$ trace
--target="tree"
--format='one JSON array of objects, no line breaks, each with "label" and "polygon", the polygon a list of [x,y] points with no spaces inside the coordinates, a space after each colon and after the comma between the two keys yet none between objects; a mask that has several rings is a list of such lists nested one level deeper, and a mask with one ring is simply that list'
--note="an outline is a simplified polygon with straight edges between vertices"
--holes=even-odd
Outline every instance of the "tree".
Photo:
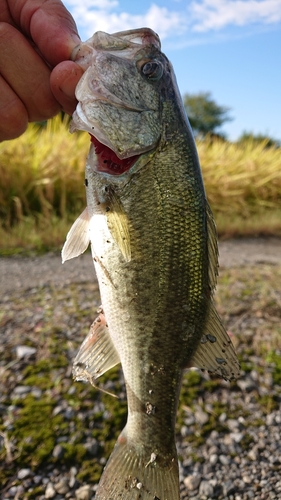
[{"label": "tree", "polygon": [[220,133],[216,130],[221,127],[224,122],[232,120],[227,114],[230,108],[218,105],[211,97],[211,92],[202,92],[194,94],[189,94],[187,93],[183,96],[184,106],[188,116],[190,123],[195,135],[201,135],[204,137],[208,134],[218,134]]}]

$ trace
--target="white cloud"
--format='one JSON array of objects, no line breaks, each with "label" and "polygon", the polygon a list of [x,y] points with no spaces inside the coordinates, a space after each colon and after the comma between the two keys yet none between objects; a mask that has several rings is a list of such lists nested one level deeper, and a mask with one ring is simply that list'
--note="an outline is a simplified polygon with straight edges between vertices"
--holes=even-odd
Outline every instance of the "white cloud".
[{"label": "white cloud", "polygon": [[202,0],[201,2],[194,0],[190,6],[190,11],[193,27],[193,31],[202,32],[206,32],[210,30],[218,30],[230,25],[243,26],[249,24],[258,23],[267,24],[281,22],[281,0]]},{"label": "white cloud", "polygon": [[[166,7],[152,3],[144,14],[132,14],[122,9],[122,0],[64,0],[65,5],[70,11],[76,21],[83,40],[87,39],[95,32],[99,30],[111,33],[118,31],[142,27],[149,27],[155,30],[162,40],[169,39],[170,45],[176,46],[179,42],[184,45],[206,43],[205,37],[213,36],[214,31],[222,35],[225,28],[231,27],[247,27],[247,33],[250,26],[264,27],[281,21],[281,0],[195,0],[185,3],[175,1],[172,5],[174,10],[170,10]],[[160,5],[162,0],[156,0]],[[128,5],[125,0],[123,5]],[[233,31],[231,37],[235,36]],[[204,32],[204,39],[202,38]]]},{"label": "white cloud", "polygon": [[81,0],[68,0],[64,1],[64,3],[67,7],[69,10],[73,10],[71,8],[77,9],[81,8],[85,10],[92,9],[94,8],[103,10],[104,9],[110,9],[115,7],[119,4],[118,0],[83,0],[83,5],[81,5]]},{"label": "white cloud", "polygon": [[72,14],[78,26],[83,27],[83,31],[88,38],[95,32],[99,30],[111,33],[124,30],[143,27],[150,27],[158,33],[161,39],[166,38],[175,34],[182,34],[186,29],[185,23],[180,12],[171,11],[164,7],[160,7],[156,4],[152,4],[147,11],[143,14],[136,15],[125,12],[118,13],[113,11],[119,4],[117,0],[84,0],[83,3],[79,0],[66,0],[65,4]]}]

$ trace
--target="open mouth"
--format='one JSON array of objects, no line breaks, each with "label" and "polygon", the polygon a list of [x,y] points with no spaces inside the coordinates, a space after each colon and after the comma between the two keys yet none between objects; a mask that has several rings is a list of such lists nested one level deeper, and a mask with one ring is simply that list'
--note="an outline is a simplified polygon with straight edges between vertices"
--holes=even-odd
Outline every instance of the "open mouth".
[{"label": "open mouth", "polygon": [[113,175],[120,175],[129,170],[137,160],[140,155],[136,155],[128,158],[123,159],[119,159],[115,153],[107,146],[99,142],[94,136],[90,134],[92,142],[95,148],[95,152],[97,156],[98,162],[98,166],[97,171],[107,173]]}]

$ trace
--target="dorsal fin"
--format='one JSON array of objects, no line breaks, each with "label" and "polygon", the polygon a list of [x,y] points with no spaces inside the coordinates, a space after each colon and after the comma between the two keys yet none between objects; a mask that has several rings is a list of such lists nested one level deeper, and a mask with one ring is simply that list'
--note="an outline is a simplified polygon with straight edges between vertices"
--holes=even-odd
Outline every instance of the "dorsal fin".
[{"label": "dorsal fin", "polygon": [[218,269],[219,265],[218,264],[218,253],[217,232],[214,217],[208,202],[206,204],[207,223],[208,243],[208,252],[209,266],[208,270],[209,284],[212,293],[215,288],[217,283]]}]

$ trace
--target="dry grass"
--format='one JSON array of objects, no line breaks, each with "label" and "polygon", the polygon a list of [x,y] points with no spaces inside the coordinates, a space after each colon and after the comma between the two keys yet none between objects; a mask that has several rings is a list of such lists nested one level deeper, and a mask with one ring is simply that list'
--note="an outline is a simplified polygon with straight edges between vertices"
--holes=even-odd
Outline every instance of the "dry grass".
[{"label": "dry grass", "polygon": [[217,140],[213,142],[198,142],[198,150],[201,161],[203,173],[209,200],[216,212],[227,211],[231,213],[235,212],[247,215],[256,212],[257,207],[262,208],[281,208],[281,149],[273,147],[267,148],[266,141],[256,143],[250,140],[242,144],[225,142]]},{"label": "dry grass", "polygon": [[[0,247],[2,251],[12,251],[16,248],[50,248],[60,246],[73,219],[81,212],[85,205],[84,180],[85,162],[89,146],[88,134],[84,133],[70,135],[66,120],[62,121],[59,116],[49,121],[45,129],[31,124],[26,133],[17,140],[0,143],[0,215],[1,219],[0,234]],[[207,195],[216,218],[219,234],[225,236],[257,234],[281,234],[281,149],[267,146],[265,142],[257,143],[250,140],[242,144],[219,141],[197,143]]]},{"label": "dry grass", "polygon": [[207,195],[216,218],[219,233],[223,236],[261,234],[281,234],[281,148],[267,147],[266,141],[258,143],[251,140],[241,143],[231,143],[218,140],[212,142],[204,141],[197,144]]},{"label": "dry grass", "polygon": [[48,122],[46,128],[40,128],[35,125],[30,125],[26,133],[18,139],[0,144],[0,173],[1,177],[0,200],[1,214],[4,227],[9,228],[15,224],[23,221],[25,216],[36,216],[40,215],[49,220],[55,215],[61,218],[67,218],[69,214],[75,213],[84,206],[83,174],[89,141],[86,134],[69,134],[66,120],[62,121],[59,116]]}]

